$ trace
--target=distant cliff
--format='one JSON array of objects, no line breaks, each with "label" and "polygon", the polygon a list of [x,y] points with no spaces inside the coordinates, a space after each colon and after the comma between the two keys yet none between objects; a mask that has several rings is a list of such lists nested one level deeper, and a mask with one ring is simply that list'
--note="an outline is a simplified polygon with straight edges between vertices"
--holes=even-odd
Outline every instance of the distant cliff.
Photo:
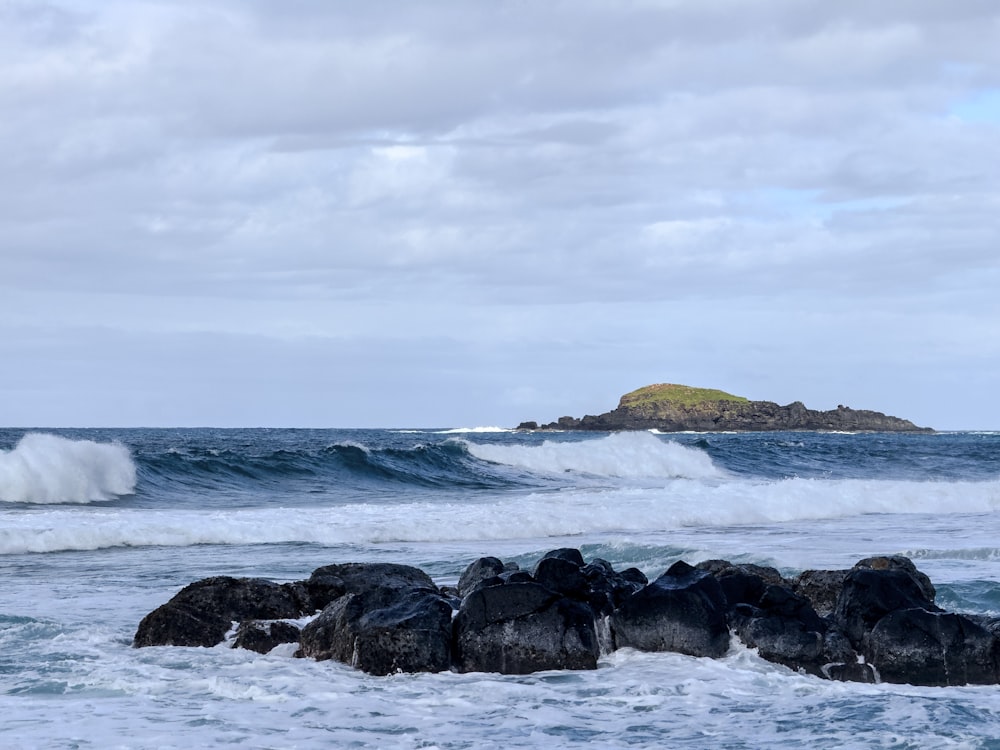
[{"label": "distant cliff", "polygon": [[843,406],[827,411],[810,410],[799,401],[783,406],[767,401],[753,401],[717,390],[670,384],[658,384],[644,387],[622,396],[617,409],[596,416],[588,415],[581,418],[561,417],[555,422],[540,425],[534,422],[521,422],[518,429],[545,429],[610,431],[655,429],[665,432],[692,431],[772,431],[795,430],[826,431],[923,432],[934,430],[916,426],[912,422],[875,411],[853,409]]}]

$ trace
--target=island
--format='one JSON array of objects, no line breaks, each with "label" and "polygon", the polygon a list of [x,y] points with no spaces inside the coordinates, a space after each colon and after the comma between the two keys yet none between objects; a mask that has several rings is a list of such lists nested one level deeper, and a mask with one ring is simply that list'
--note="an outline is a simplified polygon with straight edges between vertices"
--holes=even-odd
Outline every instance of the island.
[{"label": "island", "polygon": [[919,427],[910,421],[874,411],[853,409],[842,405],[827,411],[811,410],[798,401],[783,406],[767,401],[754,401],[719,390],[675,384],[655,384],[643,387],[622,396],[617,408],[606,413],[579,418],[564,416],[554,422],[542,424],[532,421],[522,422],[517,429],[534,430],[576,430],[601,431],[654,430],[665,432],[693,431],[698,432],[727,431],[750,432],[783,431],[904,432],[934,432],[931,428]]}]

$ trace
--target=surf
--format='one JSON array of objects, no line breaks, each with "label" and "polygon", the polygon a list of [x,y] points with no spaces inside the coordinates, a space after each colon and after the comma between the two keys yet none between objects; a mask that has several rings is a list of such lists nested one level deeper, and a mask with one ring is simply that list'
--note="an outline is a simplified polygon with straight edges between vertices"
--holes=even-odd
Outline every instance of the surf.
[{"label": "surf", "polygon": [[134,492],[137,478],[136,466],[128,449],[120,443],[100,443],[89,440],[73,440],[48,433],[29,433],[24,435],[12,450],[0,452],[0,501],[11,503],[44,504],[71,503],[86,503],[110,500]]},{"label": "surf", "polygon": [[475,443],[466,443],[467,450],[474,456],[485,461],[512,466],[539,474],[561,474],[569,472],[594,476],[639,479],[662,478],[715,479],[725,476],[704,450],[660,439],[647,432],[621,432],[599,438],[568,442],[547,440],[539,445]]}]

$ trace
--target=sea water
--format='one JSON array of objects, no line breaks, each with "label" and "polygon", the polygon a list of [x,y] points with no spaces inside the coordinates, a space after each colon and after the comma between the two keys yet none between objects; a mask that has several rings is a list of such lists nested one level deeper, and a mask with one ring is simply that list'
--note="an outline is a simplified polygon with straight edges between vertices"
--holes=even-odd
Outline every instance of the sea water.
[{"label": "sea water", "polygon": [[880,434],[766,433],[762,434],[536,433],[489,430],[0,430],[0,748],[504,748],[537,747],[667,748],[1000,748],[1000,686],[939,688],[829,682],[766,662],[737,642],[718,660],[623,650],[603,657],[595,671],[547,672],[524,676],[447,673],[372,677],[337,663],[292,658],[293,645],[263,655],[231,648],[130,647],[138,621],[189,582],[215,574],[300,581],[321,564],[358,561],[398,562],[422,567],[440,584],[454,584],[469,561],[489,554],[530,567],[549,549],[567,546],[656,577],[674,562],[718,558],[775,566],[788,576],[809,568],[845,568],[873,554],[907,554],[936,584],[940,606],[960,612],[1000,615],[1000,433]]}]

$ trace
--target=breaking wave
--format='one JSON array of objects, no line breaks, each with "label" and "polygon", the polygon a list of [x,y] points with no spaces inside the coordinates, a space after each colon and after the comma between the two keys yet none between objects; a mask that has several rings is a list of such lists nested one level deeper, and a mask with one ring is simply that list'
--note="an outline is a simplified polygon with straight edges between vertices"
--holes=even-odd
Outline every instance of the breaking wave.
[{"label": "breaking wave", "polygon": [[0,501],[11,503],[51,504],[56,503],[85,503],[110,500],[133,492],[136,484],[136,467],[127,448],[117,443],[99,443],[88,440],[73,440],[47,433],[27,433],[11,451],[0,451]]},{"label": "breaking wave", "polygon": [[704,450],[664,441],[646,432],[614,433],[602,438],[570,442],[546,441],[539,445],[526,445],[468,444],[467,448],[472,455],[486,461],[513,466],[540,474],[554,474],[574,472],[598,476],[625,478],[663,478],[712,479],[727,476],[713,462]]}]

